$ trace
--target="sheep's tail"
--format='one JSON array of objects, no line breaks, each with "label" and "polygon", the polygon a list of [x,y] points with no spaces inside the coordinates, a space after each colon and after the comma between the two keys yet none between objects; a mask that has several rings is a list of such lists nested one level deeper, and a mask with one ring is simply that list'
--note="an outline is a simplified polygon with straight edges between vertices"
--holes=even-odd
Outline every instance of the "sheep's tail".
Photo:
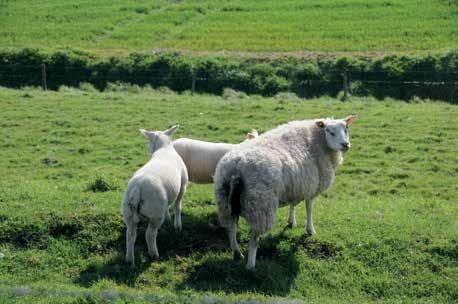
[{"label": "sheep's tail", "polygon": [[126,197],[126,204],[129,210],[134,222],[137,223],[140,221],[139,214],[139,208],[141,200],[140,197],[140,190],[138,186],[134,184],[134,186],[129,192]]},{"label": "sheep's tail", "polygon": [[230,182],[230,186],[228,200],[230,204],[231,210],[231,215],[238,218],[240,216],[241,210],[241,206],[240,197],[244,186],[242,178],[239,176],[233,176]]}]

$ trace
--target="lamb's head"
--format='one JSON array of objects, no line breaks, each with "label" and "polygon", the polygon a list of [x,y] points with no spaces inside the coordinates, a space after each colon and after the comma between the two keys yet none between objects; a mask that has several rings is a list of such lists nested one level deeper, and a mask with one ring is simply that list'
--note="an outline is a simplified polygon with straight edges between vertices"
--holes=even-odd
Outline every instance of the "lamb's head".
[{"label": "lamb's head", "polygon": [[142,129],[138,130],[148,139],[151,153],[155,153],[158,149],[172,145],[172,142],[170,138],[177,130],[179,126],[177,125],[176,125],[164,131],[149,131]]},{"label": "lamb's head", "polygon": [[324,130],[327,145],[331,149],[335,151],[342,151],[344,152],[349,150],[351,146],[349,138],[349,134],[348,127],[354,123],[356,119],[356,115],[351,115],[346,118],[342,119],[320,119],[315,122],[318,127]]}]

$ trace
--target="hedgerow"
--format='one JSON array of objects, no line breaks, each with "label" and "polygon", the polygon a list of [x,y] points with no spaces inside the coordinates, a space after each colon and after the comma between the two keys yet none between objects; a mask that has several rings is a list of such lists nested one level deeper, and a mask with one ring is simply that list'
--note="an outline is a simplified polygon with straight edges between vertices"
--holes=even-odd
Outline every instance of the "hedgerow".
[{"label": "hedgerow", "polygon": [[458,98],[456,87],[458,80],[458,50],[440,54],[418,55],[392,55],[381,57],[361,57],[318,58],[312,59],[290,57],[270,59],[250,59],[215,57],[189,57],[178,53],[148,54],[134,53],[126,57],[100,58],[84,52],[71,50],[47,54],[35,49],[25,49],[16,52],[0,51],[0,85],[9,87],[38,86],[42,85],[42,63],[46,66],[47,87],[56,91],[61,85],[78,87],[81,83],[90,83],[100,90],[104,90],[109,83],[118,82],[142,85],[149,85],[155,88],[166,87],[178,92],[194,89],[196,92],[221,94],[226,87],[250,94],[260,94],[266,96],[272,96],[280,92],[289,91],[306,98],[324,95],[337,96],[342,89],[342,73],[348,73],[352,95],[371,95],[381,99],[387,97],[409,100],[415,97],[435,99],[457,102]]}]

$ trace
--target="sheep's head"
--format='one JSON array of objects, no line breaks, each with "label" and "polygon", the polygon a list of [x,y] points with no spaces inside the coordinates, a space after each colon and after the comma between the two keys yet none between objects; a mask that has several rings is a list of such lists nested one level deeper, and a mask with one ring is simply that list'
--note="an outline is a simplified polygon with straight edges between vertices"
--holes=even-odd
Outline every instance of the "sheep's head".
[{"label": "sheep's head", "polygon": [[335,151],[342,151],[344,152],[349,150],[351,146],[349,138],[349,133],[348,128],[354,123],[356,119],[356,115],[351,115],[346,118],[342,119],[322,119],[315,121],[316,125],[324,130],[325,134],[326,141],[329,148]]},{"label": "sheep's head", "polygon": [[164,131],[149,131],[142,129],[138,130],[148,139],[151,153],[153,153],[157,151],[157,150],[161,148],[172,144],[170,137],[176,132],[179,126],[177,125],[176,125]]}]

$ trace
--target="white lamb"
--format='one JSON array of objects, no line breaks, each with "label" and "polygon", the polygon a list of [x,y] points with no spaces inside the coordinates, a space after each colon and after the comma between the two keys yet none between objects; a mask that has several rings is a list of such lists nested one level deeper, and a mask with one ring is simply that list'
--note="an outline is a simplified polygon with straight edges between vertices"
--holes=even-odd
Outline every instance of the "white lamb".
[{"label": "white lamb", "polygon": [[[276,223],[277,208],[289,205],[294,206],[305,199],[307,212],[307,231],[310,235],[315,233],[312,217],[312,211],[313,199],[332,185],[334,179],[336,167],[342,162],[342,152],[347,151],[350,147],[348,128],[355,120],[356,116],[352,115],[344,119],[326,119],[295,121],[282,125],[264,134],[251,142],[239,146],[228,153],[220,160],[215,173],[215,192],[220,221],[223,226],[228,227],[228,232],[231,248],[235,259],[243,258],[236,239],[238,216],[244,217],[250,226],[251,234],[246,268],[251,269],[255,267],[256,255],[259,237],[268,232]],[[294,207],[290,213],[289,224],[295,223],[294,214]]]},{"label": "white lamb", "polygon": [[181,158],[174,149],[170,138],[176,131],[179,126],[175,126],[165,131],[148,131],[141,129],[140,131],[149,141],[149,146],[152,156],[150,160],[134,174],[128,185],[122,206],[122,214],[127,227],[126,238],[126,262],[134,266],[134,246],[136,239],[137,226],[140,221],[140,217],[148,222],[148,226],[146,232],[146,239],[148,247],[148,252],[151,258],[155,259],[159,257],[156,241],[158,231],[165,219],[170,217],[168,210],[168,206],[173,203],[174,209],[174,228],[181,230],[182,226],[181,217],[181,200],[185,192],[188,179],[187,170]]},{"label": "white lamb", "polygon": [[[187,168],[190,181],[201,184],[212,183],[216,167],[220,159],[228,152],[238,146],[237,144],[217,143],[208,142],[186,138],[181,138],[173,141],[173,145],[178,154],[181,156]],[[251,132],[247,133],[245,141],[258,137],[258,132],[254,128]]]}]

